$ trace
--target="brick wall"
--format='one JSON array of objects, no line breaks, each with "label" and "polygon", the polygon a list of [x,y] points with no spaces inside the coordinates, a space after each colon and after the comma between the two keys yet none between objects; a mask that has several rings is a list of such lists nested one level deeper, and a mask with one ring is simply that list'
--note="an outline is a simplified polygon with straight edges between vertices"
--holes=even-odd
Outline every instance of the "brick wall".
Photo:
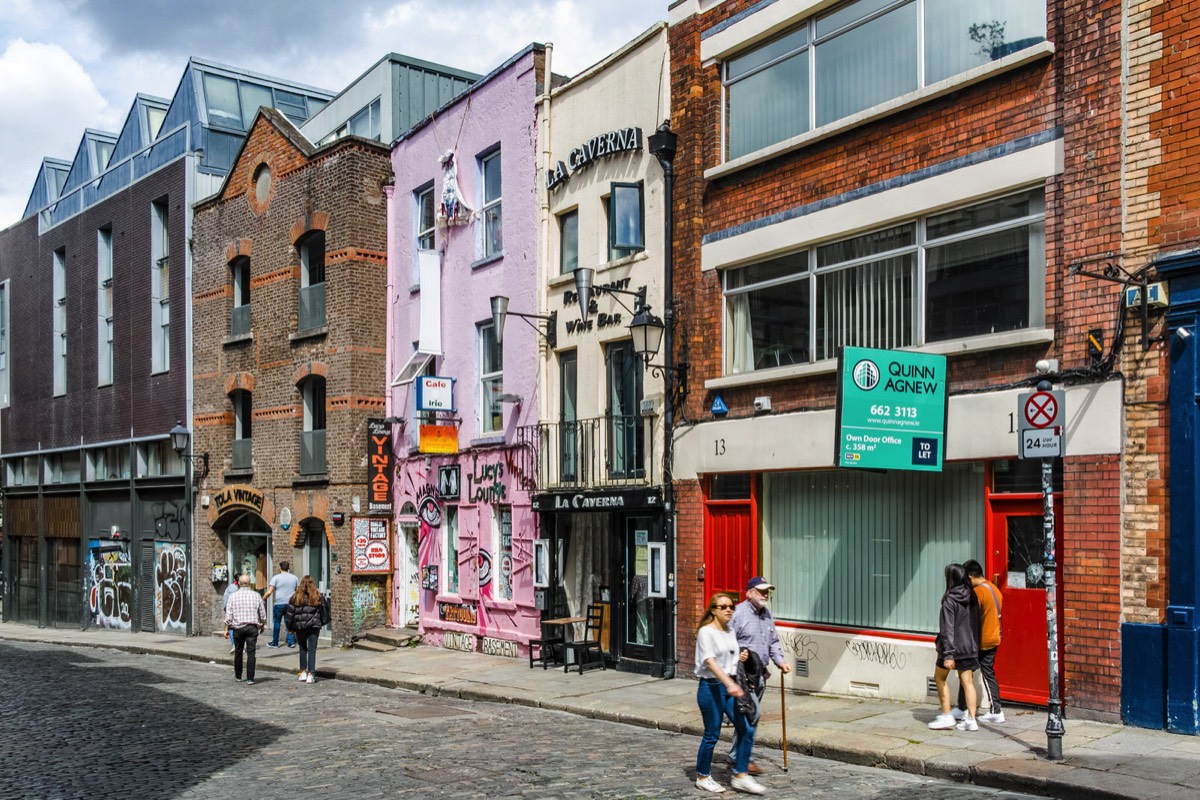
[{"label": "brick wall", "polygon": [[[351,500],[358,495],[364,515],[367,501],[366,419],[384,417],[384,388],[386,221],[383,185],[391,174],[386,146],[351,138],[315,149],[273,114],[257,122],[222,194],[197,207],[194,236],[195,370],[196,448],[211,453],[213,470],[203,494],[228,483],[246,483],[265,493],[276,509],[291,509],[294,523],[286,533],[273,524],[273,562],[290,558],[301,520],[312,516],[329,523],[333,511],[346,514],[345,527],[329,526],[335,640],[348,639],[351,632]],[[296,240],[312,229],[326,231],[326,333],[297,338],[300,263]],[[311,485],[299,476],[299,443],[304,421],[299,379],[312,373],[326,376],[328,483]],[[233,420],[228,388],[252,380],[253,474],[230,472]],[[251,265],[251,338],[232,342],[228,323],[233,300],[229,259],[248,254]],[[198,581],[196,618],[202,629],[219,629],[220,586],[205,591]],[[196,563],[225,560],[225,542],[210,526],[199,524]],[[254,201],[254,173],[265,162],[272,171],[272,186],[264,204]]]}]

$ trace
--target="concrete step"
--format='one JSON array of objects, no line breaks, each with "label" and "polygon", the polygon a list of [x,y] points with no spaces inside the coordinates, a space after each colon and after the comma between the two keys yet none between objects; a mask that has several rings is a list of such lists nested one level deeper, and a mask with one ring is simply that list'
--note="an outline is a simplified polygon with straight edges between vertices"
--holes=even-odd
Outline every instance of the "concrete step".
[{"label": "concrete step", "polygon": [[410,646],[420,641],[421,637],[417,630],[412,628],[395,629],[391,628],[374,628],[364,632],[364,640],[390,646],[394,648]]},{"label": "concrete step", "polygon": [[391,645],[382,643],[367,639],[360,639],[353,642],[353,649],[364,650],[374,652],[391,652],[398,649]]}]

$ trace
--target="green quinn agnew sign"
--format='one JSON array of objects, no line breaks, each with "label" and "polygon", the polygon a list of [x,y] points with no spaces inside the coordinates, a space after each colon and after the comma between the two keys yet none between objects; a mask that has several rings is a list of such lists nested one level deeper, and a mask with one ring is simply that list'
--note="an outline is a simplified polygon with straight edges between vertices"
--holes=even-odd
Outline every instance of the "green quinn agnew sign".
[{"label": "green quinn agnew sign", "polygon": [[940,471],[943,462],[947,403],[947,363],[946,356],[845,346],[840,353],[837,412],[837,465],[846,468]]}]

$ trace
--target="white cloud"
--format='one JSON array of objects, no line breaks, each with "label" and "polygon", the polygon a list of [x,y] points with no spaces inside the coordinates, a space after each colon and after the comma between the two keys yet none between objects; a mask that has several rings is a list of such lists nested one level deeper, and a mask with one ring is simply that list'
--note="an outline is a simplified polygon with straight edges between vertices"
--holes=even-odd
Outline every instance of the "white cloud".
[{"label": "white cloud", "polygon": [[41,159],[45,156],[71,159],[86,127],[110,128],[120,124],[122,111],[112,109],[82,66],[59,45],[28,42],[18,38],[9,42],[0,57],[0,107],[5,111],[0,117],[0,152],[5,153],[6,167],[0,174],[0,226],[7,226],[19,218],[33,185]]}]

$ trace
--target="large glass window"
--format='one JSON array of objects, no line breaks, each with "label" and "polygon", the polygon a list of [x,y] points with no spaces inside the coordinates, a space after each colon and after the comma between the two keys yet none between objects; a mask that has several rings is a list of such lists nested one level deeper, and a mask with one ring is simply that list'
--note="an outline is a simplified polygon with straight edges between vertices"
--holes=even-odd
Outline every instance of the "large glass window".
[{"label": "large glass window", "polygon": [[613,183],[608,201],[608,259],[612,260],[626,256],[644,249],[644,216],[642,184]]},{"label": "large glass window", "polygon": [[349,134],[378,141],[381,137],[381,123],[380,114],[381,108],[380,99],[378,98],[351,117],[348,123]]},{"label": "large glass window", "polygon": [[485,258],[503,253],[501,190],[501,154],[498,150],[481,159],[481,167],[483,190],[483,204],[482,208],[483,226],[483,242],[482,255]]},{"label": "large glass window", "polygon": [[945,587],[943,573],[944,565],[984,556],[984,470],[977,464],[947,464],[941,473],[902,471],[883,473],[841,470],[765,474],[764,535],[769,541],[766,573],[792,576],[779,584],[772,599],[772,612],[780,619],[853,628],[936,633],[938,604]]},{"label": "large glass window", "polygon": [[725,371],[730,374],[835,358],[841,346],[859,346],[892,349],[1034,327],[1043,323],[1042,289],[1045,256],[1043,192],[1033,190],[938,214],[725,272]]},{"label": "large glass window", "polygon": [[503,390],[503,350],[495,335],[495,329],[492,323],[480,324],[478,330],[479,352],[479,407],[480,433],[485,434],[501,431],[503,426],[502,405],[499,398]]},{"label": "large glass window", "polygon": [[881,104],[1031,46],[1045,40],[1046,8],[1044,0],[856,0],[843,4],[725,62],[724,71],[727,158],[734,159]]}]

